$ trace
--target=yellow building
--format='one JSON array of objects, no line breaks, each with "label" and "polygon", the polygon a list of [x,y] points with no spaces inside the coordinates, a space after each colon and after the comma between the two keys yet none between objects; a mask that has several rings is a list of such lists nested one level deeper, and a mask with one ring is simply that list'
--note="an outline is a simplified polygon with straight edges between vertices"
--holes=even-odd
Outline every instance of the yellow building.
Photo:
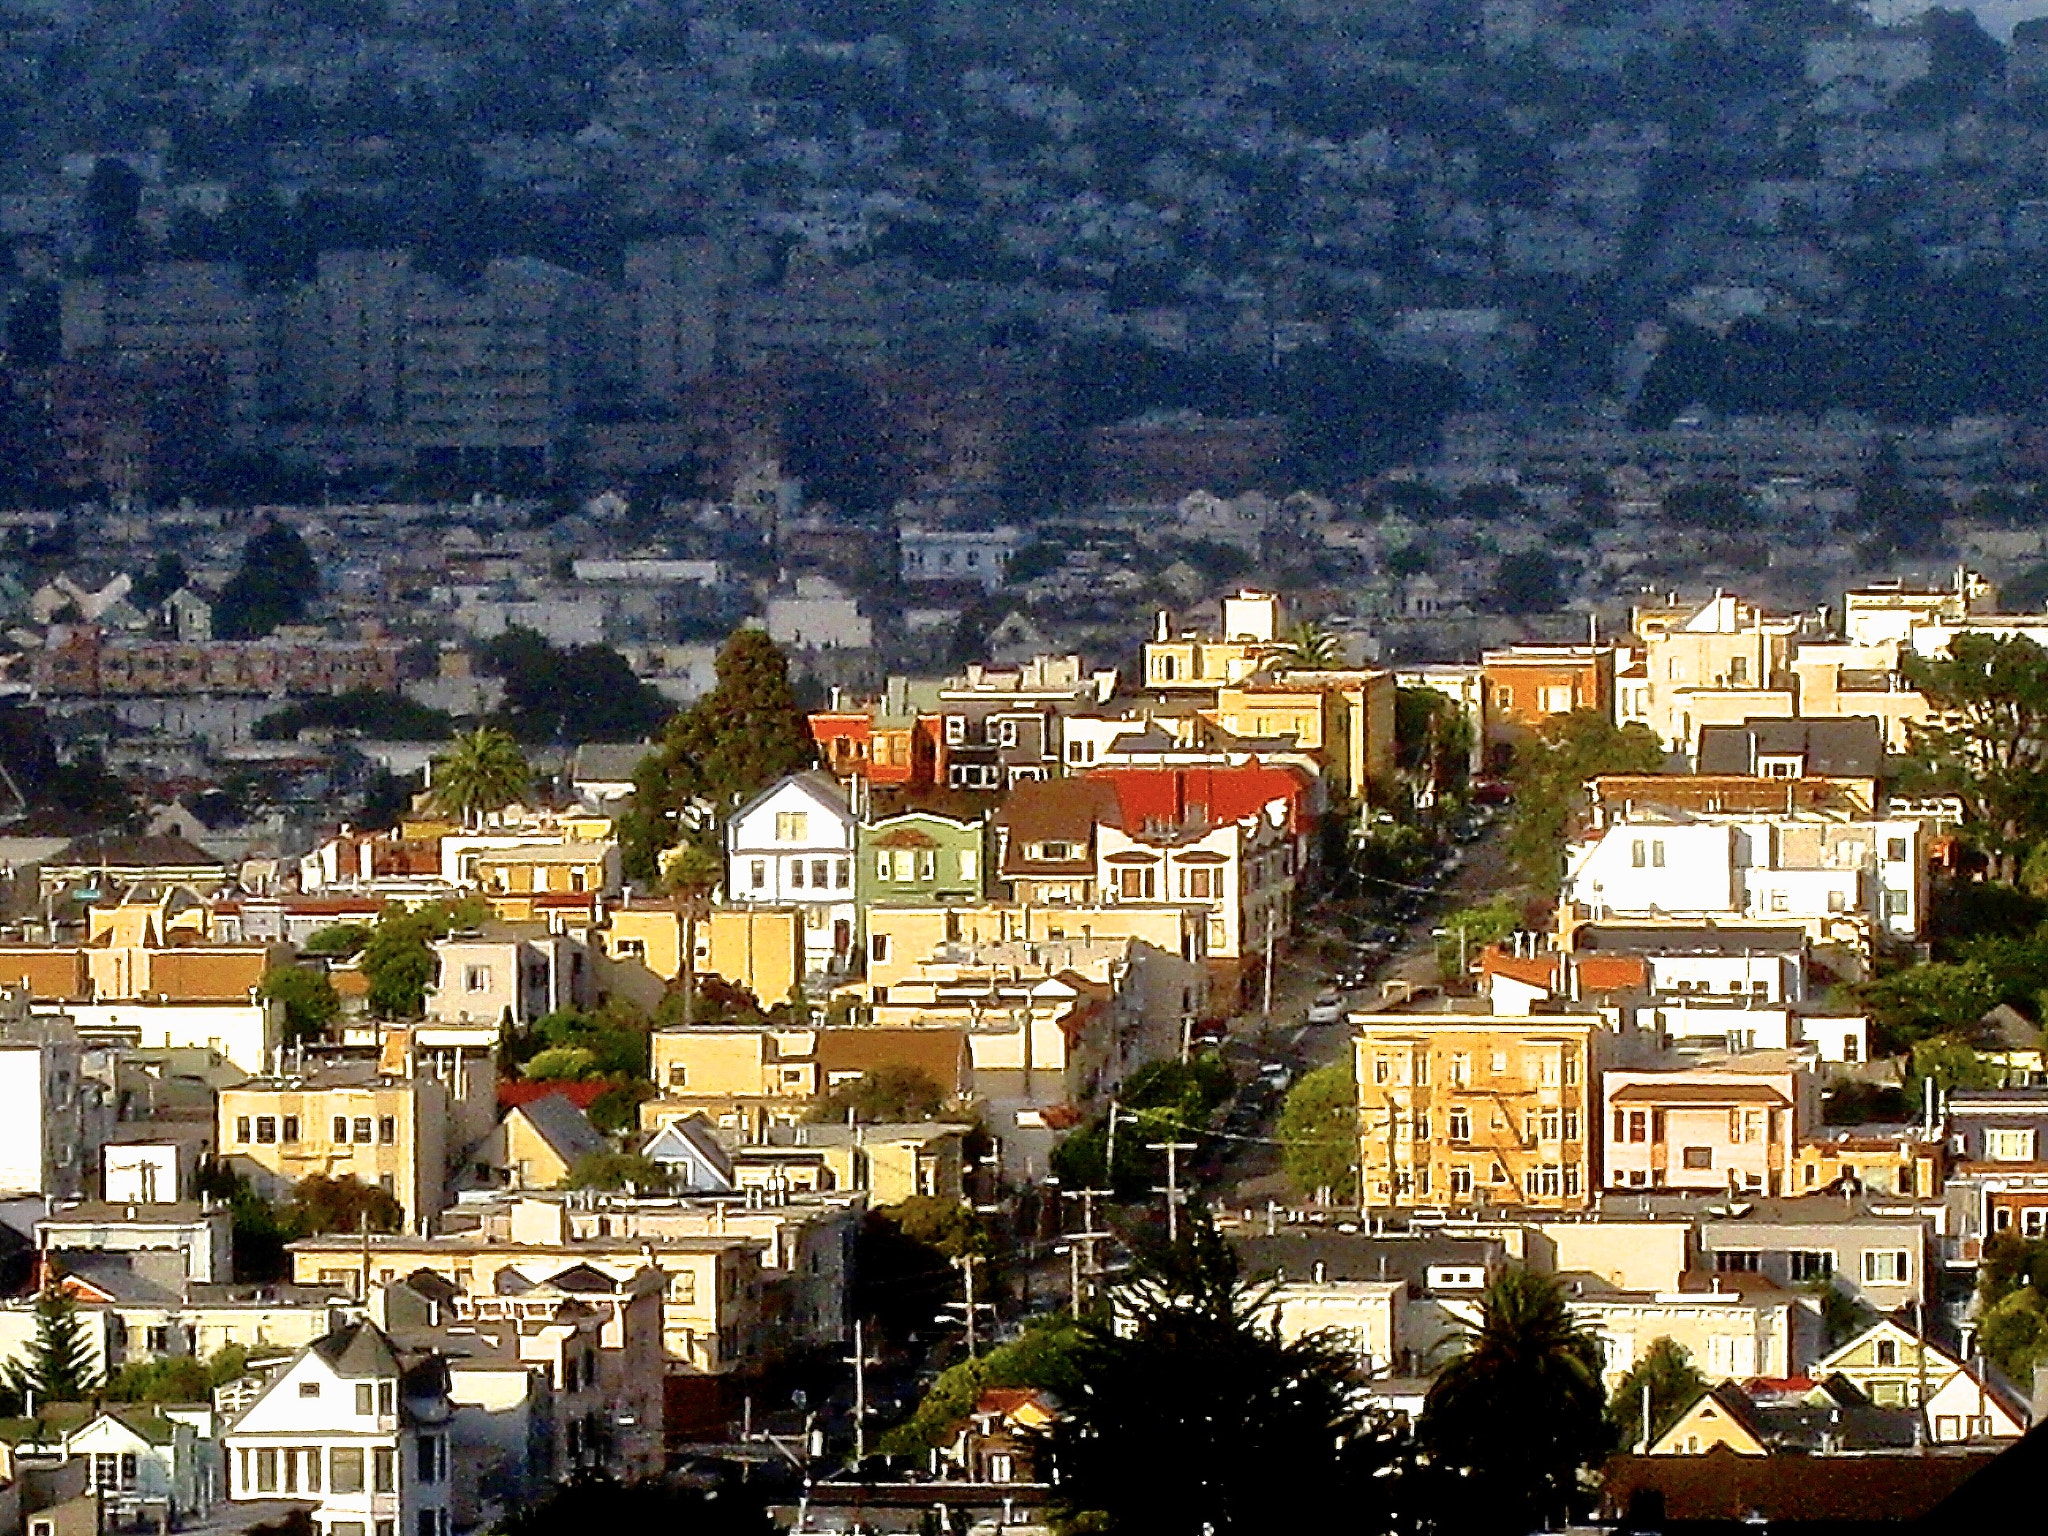
[{"label": "yellow building", "polygon": [[888,1125],[799,1124],[775,1135],[771,1141],[742,1147],[733,1156],[735,1179],[740,1188],[776,1187],[799,1191],[862,1191],[875,1206],[895,1204],[917,1195],[958,1202],[964,1200],[964,1143],[971,1126],[932,1122]]},{"label": "yellow building", "polygon": [[[392,1194],[403,1208],[407,1225],[418,1229],[447,1207],[448,1137],[451,1120],[450,1086],[434,1075],[387,1075],[372,1064],[350,1062],[318,1069],[303,1076],[252,1079],[217,1096],[217,1145],[220,1155],[267,1199],[283,1198],[299,1180],[315,1174],[354,1178]],[[495,1091],[490,1073],[470,1073],[462,1089],[477,1083],[486,1094]]]},{"label": "yellow building", "polygon": [[488,1167],[506,1188],[521,1190],[551,1190],[563,1185],[577,1162],[585,1157],[610,1150],[610,1143],[592,1126],[585,1113],[560,1094],[548,1094],[512,1108],[479,1147],[472,1159],[480,1167]]},{"label": "yellow building", "polygon": [[1943,1182],[1943,1149],[1941,1141],[1905,1134],[1894,1136],[1859,1136],[1846,1131],[1811,1138],[1794,1150],[1789,1193],[1802,1194],[1828,1189],[1844,1179],[1871,1193],[1920,1198],[1939,1197]]},{"label": "yellow building", "polygon": [[794,1125],[825,1089],[816,1053],[817,1031],[805,1029],[781,1030],[743,1026],[692,1026],[654,1031],[651,1040],[651,1071],[659,1097],[641,1106],[642,1124],[649,1130],[691,1114],[703,1114],[716,1125],[749,1140],[758,1139],[769,1125]]},{"label": "yellow building", "polygon": [[615,894],[621,886],[620,853],[616,842],[571,840],[559,843],[529,844],[478,852],[473,865],[476,885],[487,898],[552,894]]},{"label": "yellow building", "polygon": [[1618,1037],[1595,1015],[1389,1014],[1353,1015],[1363,1204],[1393,1208],[1507,1206],[1560,1210],[1585,1209],[1597,1184],[1597,1077],[1616,1052]]},{"label": "yellow building", "polygon": [[1219,688],[1211,719],[1234,737],[1257,739],[1292,737],[1298,747],[1318,753],[1335,794],[1346,799],[1367,799],[1376,790],[1390,787],[1394,770],[1396,680],[1391,672],[1357,669],[1261,671],[1239,683]]},{"label": "yellow building", "polygon": [[[795,998],[803,975],[803,918],[795,908],[765,907],[716,907],[700,913],[695,924],[695,970],[699,976],[714,975],[746,989],[765,1007],[775,1007]],[[634,902],[611,910],[594,936],[606,962],[600,982],[602,992],[623,996],[650,1010],[682,975],[687,915],[679,901]]]},{"label": "yellow building", "polygon": [[1049,941],[1134,939],[1170,954],[1199,962],[1207,958],[1206,912],[1195,905],[1133,903],[1063,907],[997,903],[951,906],[873,906],[867,914],[868,948],[865,991],[870,998],[885,998],[895,984],[919,976],[943,945],[959,945],[971,949],[1002,943],[1044,943]]}]

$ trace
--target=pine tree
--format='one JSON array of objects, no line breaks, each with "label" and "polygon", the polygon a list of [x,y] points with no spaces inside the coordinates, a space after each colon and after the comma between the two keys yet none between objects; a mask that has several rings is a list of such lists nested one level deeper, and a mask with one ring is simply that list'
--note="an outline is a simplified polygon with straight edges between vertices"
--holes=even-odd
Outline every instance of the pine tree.
[{"label": "pine tree", "polygon": [[8,1395],[26,1399],[32,1394],[37,1403],[81,1401],[100,1386],[100,1378],[82,1320],[72,1297],[54,1283],[46,1283],[34,1303],[35,1332],[24,1357],[11,1361],[7,1369]]}]

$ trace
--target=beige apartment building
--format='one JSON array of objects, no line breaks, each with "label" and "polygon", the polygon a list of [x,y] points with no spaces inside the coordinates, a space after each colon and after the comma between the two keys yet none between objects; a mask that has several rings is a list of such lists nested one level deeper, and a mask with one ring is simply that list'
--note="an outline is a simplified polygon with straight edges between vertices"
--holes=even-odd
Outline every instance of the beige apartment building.
[{"label": "beige apartment building", "polygon": [[719,1126],[750,1140],[761,1136],[769,1125],[793,1125],[803,1118],[812,1102],[825,1090],[817,1056],[816,1029],[778,1029],[739,1025],[695,1025],[685,1028],[655,1030],[651,1036],[650,1069],[659,1097],[642,1106],[642,1122],[650,1131],[671,1120],[701,1114]]},{"label": "beige apartment building", "polygon": [[[518,1201],[503,1228],[430,1237],[371,1235],[366,1262],[361,1237],[339,1234],[301,1240],[290,1246],[295,1281],[355,1291],[367,1266],[371,1285],[391,1284],[424,1268],[449,1280],[467,1298],[517,1295],[529,1286],[548,1282],[573,1266],[585,1266],[614,1282],[611,1293],[591,1287],[578,1291],[582,1300],[618,1315],[606,1342],[627,1350],[626,1338],[640,1331],[634,1319],[642,1294],[658,1297],[661,1353],[669,1369],[717,1375],[749,1367],[758,1360],[764,1238],[748,1235],[575,1237],[566,1208],[549,1200]],[[650,1287],[640,1280],[652,1269],[662,1278]]]},{"label": "beige apartment building", "polygon": [[[804,974],[802,913],[792,907],[743,906],[708,909],[699,913],[694,924],[695,970],[699,976],[714,975],[748,990],[767,1008],[792,1000]],[[609,910],[604,925],[591,934],[599,960],[598,987],[601,992],[623,996],[650,1010],[659,1003],[670,985],[682,978],[688,916],[678,900],[632,902]]]},{"label": "beige apartment building", "polygon": [[1353,1015],[1363,1205],[1394,1208],[1515,1206],[1540,1210],[1578,1210],[1590,1205],[1598,1174],[1597,1083],[1601,1072],[1637,1047],[1636,1037],[1616,1035],[1597,1016],[1564,1014],[1517,1016],[1448,1012]]},{"label": "beige apartment building", "polygon": [[217,1145],[220,1155],[268,1199],[284,1198],[295,1183],[309,1176],[352,1177],[392,1194],[403,1208],[408,1227],[420,1231],[447,1206],[451,1160],[466,1153],[457,1125],[487,1121],[496,1081],[487,1064],[455,1072],[453,1082],[436,1075],[387,1073],[378,1064],[349,1062],[320,1068],[302,1075],[255,1079],[220,1091],[217,1101]]},{"label": "beige apartment building", "polygon": [[1199,963],[1207,959],[1207,913],[1205,904],[1133,901],[1114,904],[1059,907],[1002,903],[948,906],[872,906],[867,915],[868,952],[865,977],[870,998],[886,998],[892,986],[920,975],[926,964],[952,945],[971,951],[993,945],[1133,940],[1170,955]]}]

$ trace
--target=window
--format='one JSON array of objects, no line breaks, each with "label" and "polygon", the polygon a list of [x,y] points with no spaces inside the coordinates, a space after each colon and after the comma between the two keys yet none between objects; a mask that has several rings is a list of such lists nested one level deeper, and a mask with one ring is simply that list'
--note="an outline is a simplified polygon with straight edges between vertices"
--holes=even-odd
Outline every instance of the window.
[{"label": "window", "polygon": [[321,1491],[322,1452],[317,1446],[305,1451],[306,1462],[305,1469],[305,1487],[308,1492],[316,1493]]},{"label": "window", "polygon": [[1660,839],[1651,841],[1651,865],[1655,868],[1665,868],[1665,843]]},{"label": "window", "polygon": [[2030,1162],[2034,1160],[2036,1136],[2034,1129],[2012,1128],[1988,1128],[1984,1134],[1984,1156],[1987,1160],[2003,1162]]},{"label": "window", "polygon": [[491,968],[487,965],[470,965],[465,967],[464,976],[465,990],[471,993],[488,992],[491,988]]},{"label": "window", "polygon": [[775,819],[775,837],[778,842],[802,842],[807,839],[808,825],[808,815],[804,812],[777,812]]},{"label": "window", "polygon": [[417,1442],[418,1474],[420,1482],[430,1484],[440,1481],[441,1448],[443,1443],[438,1436],[422,1435]]},{"label": "window", "polygon": [[1117,891],[1119,896],[1128,900],[1152,900],[1155,893],[1154,870],[1148,866],[1141,868],[1122,868],[1117,871]]},{"label": "window", "polygon": [[1898,1363],[1898,1350],[1896,1340],[1882,1339],[1876,1342],[1875,1353],[1876,1364],[1881,1367],[1896,1367]]},{"label": "window", "polygon": [[836,861],[834,872],[834,880],[835,888],[844,890],[850,887],[852,877],[851,870],[852,862],[850,858],[843,858]]},{"label": "window", "polygon": [[1560,1135],[1560,1115],[1558,1111],[1546,1109],[1540,1115],[1540,1138],[1546,1142],[1556,1142]]},{"label": "window", "polygon": [[1617,1109],[1614,1113],[1614,1137],[1616,1141],[1640,1144],[1648,1140],[1649,1116],[1647,1111]]},{"label": "window", "polygon": [[1682,1159],[1683,1167],[1690,1170],[1711,1169],[1713,1165],[1712,1148],[1705,1146],[1689,1146],[1682,1149]]},{"label": "window", "polygon": [[1413,1136],[1415,1140],[1427,1142],[1431,1135],[1431,1121],[1427,1111],[1418,1111],[1414,1117]]},{"label": "window", "polygon": [[805,867],[803,859],[791,860],[788,883],[792,889],[801,889],[804,885],[804,875]]},{"label": "window", "polygon": [[1865,1284],[1905,1284],[1909,1279],[1909,1254],[1907,1250],[1874,1250],[1866,1250],[1862,1257],[1862,1277]]},{"label": "window", "polygon": [[353,1123],[354,1140],[360,1143],[369,1143],[372,1139],[372,1117],[357,1117]]},{"label": "window", "polygon": [[761,859],[755,859],[750,862],[750,889],[758,891],[764,889],[766,884],[766,861]]},{"label": "window", "polygon": [[373,1450],[373,1493],[390,1493],[396,1491],[396,1454],[393,1448],[380,1447]]},{"label": "window", "polygon": [[1576,1086],[1579,1081],[1579,1063],[1575,1052],[1567,1049],[1561,1055],[1563,1083],[1569,1086]]},{"label": "window", "polygon": [[1889,838],[1886,845],[1886,859],[1891,862],[1904,862],[1908,856],[1908,842],[1905,837]]},{"label": "window", "polygon": [[338,1115],[333,1118],[333,1126],[332,1139],[336,1144],[346,1144],[349,1140],[349,1121],[347,1117]]},{"label": "window", "polygon": [[1180,871],[1180,893],[1183,898],[1209,899],[1221,894],[1217,887],[1217,877],[1219,872],[1211,869],[1184,869]]},{"label": "window", "polygon": [[358,1383],[355,1388],[355,1413],[360,1416],[367,1416],[374,1413],[374,1389],[370,1383]]},{"label": "window", "polygon": [[1794,1282],[1820,1281],[1831,1278],[1834,1271],[1834,1253],[1827,1250],[1794,1250],[1789,1254],[1790,1276]]},{"label": "window", "polygon": [[345,1449],[337,1448],[330,1451],[330,1490],[336,1494],[362,1493],[364,1480],[364,1458],[362,1449]]},{"label": "window", "polygon": [[1631,863],[1634,868],[1646,868],[1647,858],[1646,844],[1642,839],[1633,840],[1631,852]]},{"label": "window", "polygon": [[259,1116],[256,1122],[256,1139],[259,1144],[274,1144],[277,1139],[277,1122],[273,1116]]},{"label": "window", "polygon": [[1496,1050],[1491,1053],[1490,1070],[1493,1075],[1504,1075],[1507,1071],[1507,1056],[1505,1051]]},{"label": "window", "polygon": [[1449,1138],[1454,1143],[1468,1143],[1471,1136],[1470,1110],[1462,1106],[1455,1106],[1449,1112],[1448,1126]]},{"label": "window", "polygon": [[966,723],[963,716],[948,716],[945,720],[945,739],[947,744],[955,746],[964,744],[966,737]]},{"label": "window", "polygon": [[813,888],[822,890],[827,888],[829,867],[826,860],[819,859],[811,861],[811,883]]},{"label": "window", "polygon": [[396,1412],[396,1382],[387,1380],[377,1382],[378,1413],[382,1416],[390,1416]]},{"label": "window", "polygon": [[1450,1069],[1450,1082],[1456,1086],[1466,1086],[1470,1084],[1471,1070],[1470,1056],[1462,1051],[1452,1054]]},{"label": "window", "polygon": [[1373,1080],[1375,1084],[1387,1084],[1391,1078],[1391,1065],[1390,1060],[1385,1054],[1375,1055],[1373,1063]]},{"label": "window", "polygon": [[247,1144],[251,1141],[252,1131],[252,1122],[249,1116],[237,1117],[236,1126],[236,1136],[238,1143]]},{"label": "window", "polygon": [[277,1453],[275,1449],[264,1448],[256,1451],[256,1487],[258,1492],[273,1493],[277,1491],[278,1483]]},{"label": "window", "polygon": [[1472,1173],[1470,1167],[1460,1165],[1452,1167],[1450,1176],[1451,1192],[1454,1197],[1469,1197],[1472,1192]]},{"label": "window", "polygon": [[979,878],[979,849],[963,849],[958,851],[958,879],[963,882],[976,882]]},{"label": "window", "polygon": [[1761,1253],[1753,1250],[1719,1250],[1714,1255],[1714,1265],[1716,1273],[1733,1273],[1752,1274],[1760,1272]]},{"label": "window", "polygon": [[1563,1112],[1562,1139],[1568,1142],[1579,1141],[1581,1132],[1580,1116],[1578,1110],[1567,1110]]},{"label": "window", "polygon": [[315,1380],[307,1380],[300,1383],[298,1389],[299,1398],[306,1399],[319,1398],[321,1391],[320,1383]]},{"label": "window", "polygon": [[378,1118],[378,1141],[382,1144],[388,1145],[394,1143],[396,1139],[396,1121],[394,1116],[383,1116]]},{"label": "window", "polygon": [[282,1121],[282,1140],[287,1143],[296,1143],[300,1138],[300,1120],[298,1116],[283,1116]]}]

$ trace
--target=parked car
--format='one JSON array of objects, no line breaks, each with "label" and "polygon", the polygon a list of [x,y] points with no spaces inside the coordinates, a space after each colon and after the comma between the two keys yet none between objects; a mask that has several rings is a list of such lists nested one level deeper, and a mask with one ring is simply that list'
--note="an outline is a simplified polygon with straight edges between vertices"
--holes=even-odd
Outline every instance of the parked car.
[{"label": "parked car", "polygon": [[1343,1022],[1347,1011],[1347,1004],[1342,994],[1334,991],[1326,991],[1317,995],[1307,1009],[1306,1022],[1312,1025],[1329,1025]]}]

